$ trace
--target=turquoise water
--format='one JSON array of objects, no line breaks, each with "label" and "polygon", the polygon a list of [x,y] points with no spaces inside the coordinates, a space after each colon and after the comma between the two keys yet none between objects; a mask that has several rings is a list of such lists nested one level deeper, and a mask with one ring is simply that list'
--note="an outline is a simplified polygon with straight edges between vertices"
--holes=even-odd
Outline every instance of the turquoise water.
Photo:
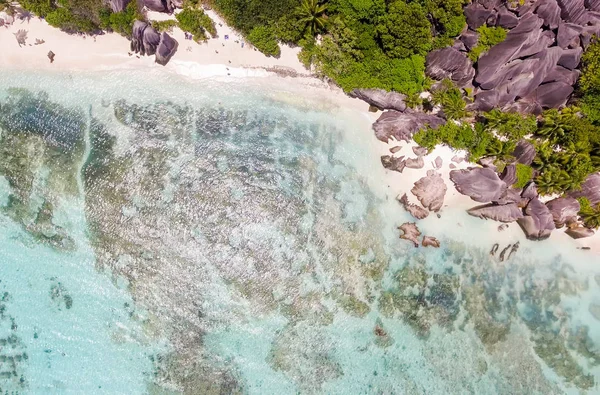
[{"label": "turquoise water", "polygon": [[7,72],[0,75],[0,258],[0,366],[0,389],[22,393],[241,393],[258,394],[319,393],[336,394],[563,393],[598,392],[600,375],[600,270],[591,255],[553,242],[532,243],[512,235],[507,243],[521,242],[517,254],[503,263],[488,254],[497,236],[482,232],[482,222],[452,208],[444,208],[440,219],[433,215],[418,224],[422,231],[441,240],[441,249],[417,249],[399,237],[396,227],[410,219],[394,199],[399,192],[388,186],[378,155],[378,145],[362,115],[299,94],[284,84],[249,79],[235,82],[197,81],[157,71],[129,71],[65,74]]}]

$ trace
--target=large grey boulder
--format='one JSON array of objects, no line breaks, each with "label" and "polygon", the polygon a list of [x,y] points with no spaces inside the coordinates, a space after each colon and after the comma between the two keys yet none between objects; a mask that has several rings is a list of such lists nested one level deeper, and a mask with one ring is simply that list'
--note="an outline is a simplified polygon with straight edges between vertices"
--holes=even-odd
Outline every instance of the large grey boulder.
[{"label": "large grey boulder", "polygon": [[468,168],[470,169],[454,170],[450,172],[450,178],[459,192],[470,197],[475,201],[484,203],[500,199],[505,195],[508,186],[499,178],[496,172],[488,168]]},{"label": "large grey boulder", "polygon": [[552,82],[563,82],[566,84],[573,86],[577,81],[581,73],[579,70],[570,70],[565,68],[561,66],[556,66],[547,74],[545,78],[542,82],[542,84]]},{"label": "large grey boulder", "polygon": [[427,174],[427,176],[422,178],[415,182],[414,186],[411,191],[417,198],[423,206],[431,211],[437,212],[442,208],[447,188],[440,174],[430,170]]},{"label": "large grey boulder", "polygon": [[587,23],[588,19],[587,14],[586,16],[587,11],[584,4],[584,0],[558,0],[558,4],[561,10],[561,17],[564,21],[578,24],[583,25]]},{"label": "large grey boulder", "polygon": [[556,0],[538,0],[535,6],[536,7],[535,12],[538,16],[542,18],[544,22],[544,26],[550,29],[556,29],[561,21],[561,10]]},{"label": "large grey boulder", "polygon": [[567,69],[572,70],[576,68],[579,65],[583,51],[581,47],[576,48],[563,50],[563,51],[559,59],[557,64]]},{"label": "large grey boulder", "polygon": [[511,163],[506,165],[500,176],[500,179],[505,182],[508,186],[510,186],[516,183],[517,179],[516,169],[516,165]]},{"label": "large grey boulder", "polygon": [[153,55],[155,54],[160,43],[161,38],[161,34],[157,31],[152,26],[148,25],[144,30],[143,35],[143,45],[145,49],[145,55]]},{"label": "large grey boulder", "polygon": [[170,10],[166,1],[162,0],[142,0],[142,4],[147,8],[152,11],[159,12],[170,12],[173,10]]},{"label": "large grey boulder", "polygon": [[580,35],[583,31],[583,27],[575,24],[564,22],[560,22],[557,33],[557,45],[562,48],[565,49],[569,47],[579,47],[580,43]]},{"label": "large grey boulder", "polygon": [[411,141],[413,134],[428,125],[435,129],[446,122],[443,118],[430,114],[411,112],[401,112],[389,110],[383,113],[373,125],[376,137],[381,141],[386,142],[393,136],[397,141],[403,140],[407,142]]},{"label": "large grey boulder", "polygon": [[425,166],[424,160],[422,156],[418,156],[417,158],[407,158],[405,162],[405,166],[408,168],[415,169],[421,169]]},{"label": "large grey boulder", "polygon": [[546,205],[550,211],[553,217],[556,228],[561,228],[566,224],[572,222],[576,220],[580,209],[580,205],[578,201],[574,198],[570,197],[561,197],[552,200],[546,203]]},{"label": "large grey boulder", "polygon": [[434,237],[430,236],[424,236],[422,242],[422,246],[425,247],[431,247],[438,248],[440,247],[440,243],[439,240]]},{"label": "large grey boulder", "polygon": [[436,50],[429,53],[426,58],[426,74],[434,79],[441,80],[448,78],[455,82],[459,86],[465,86],[471,83],[475,75],[475,70],[470,59],[463,53],[451,47],[448,47]]},{"label": "large grey boulder", "polygon": [[536,102],[540,107],[548,109],[549,108],[558,108],[566,104],[568,99],[574,90],[571,84],[561,81],[557,81],[541,85],[527,97],[528,99]]},{"label": "large grey boulder", "polygon": [[167,34],[164,31],[161,35],[160,42],[157,49],[156,54],[155,62],[162,65],[166,65],[170,59],[175,53],[178,47],[178,42]]},{"label": "large grey boulder", "polygon": [[466,30],[466,31],[462,33],[459,39],[464,45],[468,51],[469,50],[470,50],[477,45],[478,41],[479,34],[477,32],[470,30]]},{"label": "large grey boulder", "polygon": [[475,30],[485,24],[490,18],[497,13],[492,9],[488,9],[475,1],[464,8],[464,14],[466,18],[468,27],[473,30]]},{"label": "large grey boulder", "polygon": [[554,220],[550,211],[543,202],[542,202],[536,197],[530,201],[525,210],[525,216],[517,220],[517,222],[520,226],[529,240],[542,240],[548,238],[553,230],[555,229]]},{"label": "large grey boulder", "polygon": [[140,53],[141,55],[145,55],[146,53],[143,42],[144,31],[148,25],[147,23],[142,21],[136,20],[133,25],[132,32],[132,36],[130,46],[131,50],[136,53]]},{"label": "large grey boulder", "polygon": [[406,110],[407,107],[405,101],[406,96],[400,93],[394,92],[390,92],[380,89],[355,89],[349,95],[364,101],[380,110],[394,110],[402,112]]},{"label": "large grey boulder", "polygon": [[468,214],[476,217],[508,223],[513,222],[523,217],[522,209],[515,203],[509,203],[504,205],[488,204],[474,207],[468,210]]},{"label": "large grey boulder", "polygon": [[580,190],[571,192],[570,195],[575,198],[582,197],[586,197],[594,207],[600,202],[600,173],[595,173],[588,176],[582,185]]},{"label": "large grey boulder", "polygon": [[112,11],[112,12],[116,13],[121,12],[125,9],[131,0],[109,0],[109,5]]},{"label": "large grey boulder", "polygon": [[521,139],[517,144],[513,152],[513,156],[516,158],[517,162],[523,164],[527,165],[531,165],[535,157],[536,153],[535,147],[528,140]]},{"label": "large grey boulder", "polygon": [[503,6],[498,13],[497,21],[496,22],[497,26],[502,27],[506,29],[511,29],[517,26],[519,18],[513,13],[509,11]]}]

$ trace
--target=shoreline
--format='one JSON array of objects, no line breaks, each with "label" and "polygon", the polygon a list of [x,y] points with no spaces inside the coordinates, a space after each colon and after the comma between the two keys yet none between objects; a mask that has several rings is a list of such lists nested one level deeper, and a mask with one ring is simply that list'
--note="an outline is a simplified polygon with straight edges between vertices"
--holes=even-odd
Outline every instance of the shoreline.
[{"label": "shoreline", "polygon": [[[0,41],[6,43],[0,62],[0,69],[13,69],[69,72],[80,71],[106,71],[151,69],[162,71],[193,79],[221,79],[230,82],[240,78],[252,78],[276,86],[286,80],[286,91],[299,92],[299,96],[277,97],[275,99],[288,100],[300,103],[307,97],[312,101],[322,102],[324,106],[331,105],[355,112],[371,124],[382,114],[369,112],[369,105],[361,100],[349,97],[339,88],[331,86],[305,70],[297,57],[298,49],[283,46],[280,58],[267,57],[249,46],[242,48],[240,36],[231,29],[212,11],[208,11],[218,27],[219,37],[200,44],[185,39],[183,31],[176,27],[171,34],[180,43],[178,51],[166,66],[155,64],[153,56],[128,55],[129,41],[116,33],[108,33],[98,36],[70,35],[50,26],[44,21],[37,19],[0,28]],[[422,169],[407,169],[402,173],[384,169],[389,192],[389,199],[406,192],[411,203],[420,203],[410,191],[414,183],[434,167],[432,163],[438,155],[444,163],[439,171],[447,187],[441,216],[447,208],[467,210],[478,204],[467,197],[457,192],[449,178],[450,162],[459,170],[475,164],[464,161],[459,164],[450,161],[454,156],[465,157],[464,153],[456,152],[442,145],[424,157],[425,165]],[[600,254],[600,233],[588,238],[574,240],[561,229],[556,229],[548,240],[539,242],[559,243],[572,248],[591,247],[587,253]],[[504,232],[496,231],[501,222],[479,220],[484,232],[495,232],[494,238],[526,240],[518,224],[512,222]],[[385,143],[377,141],[380,149],[379,155],[391,155],[389,149],[398,145],[402,147],[394,156],[416,157],[411,149],[416,143],[394,142]],[[21,29],[28,30],[27,45],[20,48],[13,34]],[[56,54],[55,63],[50,63],[46,53],[51,50]],[[429,218],[420,221],[413,219],[409,222],[429,224]],[[44,39],[44,43],[40,45],[32,44],[37,39]],[[399,213],[405,211],[398,202]],[[431,212],[429,217],[435,217],[436,213]],[[369,127],[371,138],[375,137]]]}]

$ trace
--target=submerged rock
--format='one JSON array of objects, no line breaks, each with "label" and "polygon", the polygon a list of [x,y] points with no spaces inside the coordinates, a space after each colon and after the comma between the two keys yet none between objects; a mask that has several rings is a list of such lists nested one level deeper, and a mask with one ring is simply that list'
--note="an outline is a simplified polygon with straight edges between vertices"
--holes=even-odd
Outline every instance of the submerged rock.
[{"label": "submerged rock", "polygon": [[402,239],[412,241],[415,247],[419,247],[419,242],[418,238],[422,235],[415,223],[403,223],[398,229],[404,233],[399,237]]},{"label": "submerged rock", "polygon": [[350,96],[357,98],[381,110],[393,110],[401,112],[405,111],[407,107],[405,100],[406,96],[400,93],[394,92],[389,92],[382,89],[355,89],[350,94]]},{"label": "submerged rock", "polygon": [[522,211],[515,202],[502,205],[490,204],[474,207],[468,210],[468,214],[476,217],[508,223],[513,222],[523,217]]},{"label": "submerged rock", "polygon": [[543,202],[542,202],[536,197],[530,201],[525,210],[526,216],[517,220],[518,223],[526,235],[527,238],[531,240],[542,240],[548,238],[553,230],[555,229],[554,220],[550,211]]},{"label": "submerged rock", "polygon": [[430,247],[439,248],[440,246],[440,242],[434,237],[428,236],[424,236],[422,242],[422,246],[425,247]]},{"label": "submerged rock", "polygon": [[410,190],[418,199],[425,208],[435,212],[439,211],[443,205],[444,199],[447,189],[447,188],[440,174],[430,170],[426,176],[415,182],[414,187]]},{"label": "submerged rock", "polygon": [[450,171],[450,178],[459,192],[470,197],[475,201],[484,203],[500,199],[506,193],[507,185],[498,176],[496,172],[488,168],[468,168],[470,169],[454,170]]},{"label": "submerged rock", "polygon": [[407,211],[415,218],[420,220],[425,218],[429,215],[429,211],[415,204],[409,203],[408,198],[406,192],[403,196],[397,199],[402,205],[406,211]]},{"label": "submerged rock", "polygon": [[408,112],[401,112],[389,110],[383,113],[373,125],[373,129],[377,138],[381,141],[386,142],[392,137],[399,141],[402,140],[410,142],[414,133],[420,130],[426,126],[436,128],[445,123],[444,119],[431,114]]},{"label": "submerged rock", "polygon": [[580,205],[578,201],[574,198],[570,197],[560,197],[552,200],[546,203],[546,205],[550,211],[553,217],[556,228],[561,228],[566,224],[576,219],[578,215],[580,209]]},{"label": "submerged rock", "polygon": [[404,156],[398,157],[396,157],[388,155],[385,155],[381,157],[381,162],[384,168],[402,173],[406,165],[406,161],[404,160]]}]

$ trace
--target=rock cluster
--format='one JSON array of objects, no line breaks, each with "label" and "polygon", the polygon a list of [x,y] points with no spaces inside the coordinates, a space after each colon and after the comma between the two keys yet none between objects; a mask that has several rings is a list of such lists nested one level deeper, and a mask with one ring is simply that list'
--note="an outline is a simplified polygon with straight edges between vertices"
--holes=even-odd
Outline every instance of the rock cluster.
[{"label": "rock cluster", "polygon": [[413,134],[420,130],[427,125],[435,129],[445,123],[444,119],[435,115],[416,112],[407,109],[405,112],[390,110],[383,113],[373,125],[373,129],[377,138],[381,141],[388,143],[389,139],[393,137],[398,141],[403,140],[407,142],[411,141]]},{"label": "rock cluster", "polygon": [[[600,1],[587,0],[526,0],[522,2],[507,2],[500,0],[476,0],[464,8],[468,29],[462,33],[456,45],[431,52],[427,57],[427,74],[435,79],[449,78],[464,87],[473,85],[475,96],[473,109],[487,111],[496,108],[526,112],[539,113],[545,108],[557,108],[565,104],[573,91],[573,87],[579,75],[578,68],[582,53],[594,35],[600,35]],[[475,30],[484,24],[509,29],[505,40],[491,48],[479,58],[474,66],[464,53],[477,45],[478,34]]]},{"label": "rock cluster", "polygon": [[395,92],[390,92],[380,89],[356,89],[350,93],[350,96],[360,99],[377,108],[380,110],[393,110],[402,112],[406,110],[407,106],[405,103],[405,95]]},{"label": "rock cluster", "polygon": [[131,42],[131,50],[142,55],[155,55],[155,62],[164,65],[167,63],[177,50],[178,45],[177,41],[172,38],[166,33],[160,33],[146,22],[136,20],[133,26]]}]

